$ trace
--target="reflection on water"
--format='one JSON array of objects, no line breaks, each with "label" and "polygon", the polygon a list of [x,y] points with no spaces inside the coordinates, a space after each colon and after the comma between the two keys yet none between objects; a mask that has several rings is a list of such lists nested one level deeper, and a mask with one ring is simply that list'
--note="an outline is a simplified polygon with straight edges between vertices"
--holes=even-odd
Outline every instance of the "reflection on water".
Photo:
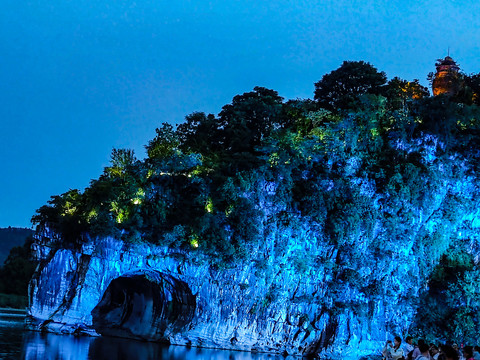
[{"label": "reflection on water", "polygon": [[160,359],[183,360],[262,360],[271,360],[284,359],[281,357],[263,354],[253,354],[249,353],[208,349],[190,348],[179,346],[170,346],[149,342],[144,342],[126,339],[103,337],[94,338],[88,337],[77,337],[66,335],[45,334],[33,332],[26,332],[24,337],[23,358],[27,360],[61,359],[66,360],[110,360],[115,359],[124,360],[156,360]]},{"label": "reflection on water", "polygon": [[24,339],[22,351],[22,359],[38,360],[49,359],[88,359],[89,348],[92,341],[92,339],[83,337],[77,337],[64,335],[46,334],[35,332],[26,331],[24,334]]},{"label": "reflection on water", "polygon": [[276,360],[283,360],[283,357],[264,354],[253,354],[246,352],[228,351],[208,349],[190,348],[179,346],[170,346],[149,342],[144,342],[126,339],[102,337],[95,338],[89,337],[78,337],[66,335],[45,334],[23,330],[23,314],[10,314],[0,309],[0,359],[53,360],[150,360],[170,359],[175,360]]},{"label": "reflection on water", "polygon": [[23,342],[22,336],[24,332],[23,327],[24,313],[14,312],[7,312],[0,310],[0,359],[5,360],[14,360],[18,359]]},{"label": "reflection on water", "polygon": [[31,332],[26,332],[24,339],[24,359],[29,360],[57,359],[72,360],[110,360],[115,359],[124,360],[156,360],[160,359],[181,360],[270,360],[284,359],[283,357],[261,354],[253,354],[245,352],[228,351],[208,349],[190,348],[179,346],[170,346],[149,342],[144,342],[126,339],[103,337],[94,338],[88,337],[77,337],[64,335],[46,334]]}]

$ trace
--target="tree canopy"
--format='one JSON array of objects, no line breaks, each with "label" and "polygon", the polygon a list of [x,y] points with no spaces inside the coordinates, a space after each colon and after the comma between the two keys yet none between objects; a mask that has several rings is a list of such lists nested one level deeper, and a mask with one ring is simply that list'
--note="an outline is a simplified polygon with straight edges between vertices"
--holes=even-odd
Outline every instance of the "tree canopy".
[{"label": "tree canopy", "polygon": [[383,85],[388,81],[385,72],[379,72],[375,67],[368,63],[363,61],[344,61],[339,68],[323,76],[321,80],[315,83],[315,94],[314,98],[319,104],[319,106],[329,110],[343,110],[353,107],[355,102],[361,94],[380,94]]}]

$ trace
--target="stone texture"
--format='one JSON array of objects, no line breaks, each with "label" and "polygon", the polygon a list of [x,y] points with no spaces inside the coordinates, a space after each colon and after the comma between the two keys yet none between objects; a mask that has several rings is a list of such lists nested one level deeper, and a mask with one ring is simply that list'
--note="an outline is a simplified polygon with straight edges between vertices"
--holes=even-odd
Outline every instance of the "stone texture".
[{"label": "stone texture", "polygon": [[[340,351],[344,357],[375,352],[386,333],[385,322],[392,308],[380,301],[372,303],[370,316],[367,320],[347,311],[333,317],[325,310],[320,299],[328,280],[324,266],[312,267],[300,274],[288,260],[290,253],[299,251],[299,244],[307,245],[311,251],[316,251],[310,237],[295,239],[279,257],[269,255],[268,245],[265,249],[265,266],[259,267],[255,260],[222,270],[213,269],[207,260],[198,253],[194,256],[160,247],[139,244],[130,246],[111,238],[95,239],[83,245],[81,249],[54,249],[52,242],[37,243],[37,251],[44,259],[31,283],[30,328],[60,333],[85,333],[93,335],[100,333],[152,340],[164,340],[174,344],[216,348],[303,355],[317,353],[334,356]],[[134,315],[125,315],[126,311],[99,318],[108,311],[102,309],[111,305],[112,300],[106,300],[114,287],[139,297],[144,296],[142,300],[129,300],[130,304],[136,301],[140,320],[134,321]],[[181,307],[187,307],[188,315],[179,320],[179,312],[167,310],[175,305],[174,296]],[[170,280],[167,292],[161,289],[159,278]],[[118,308],[126,306],[125,299],[119,299]],[[153,293],[156,288],[162,294],[155,299]],[[114,325],[107,331],[106,323],[110,320]],[[158,278],[147,280],[153,273]],[[153,302],[158,302],[158,308],[154,307]],[[139,306],[145,307],[143,313]]]},{"label": "stone texture", "polygon": [[125,274],[111,281],[99,303],[92,311],[92,320],[95,331],[103,335],[132,338],[137,338],[147,340],[167,341],[169,336],[183,330],[192,320],[196,306],[196,300],[187,284],[168,275],[152,270],[144,270]]}]

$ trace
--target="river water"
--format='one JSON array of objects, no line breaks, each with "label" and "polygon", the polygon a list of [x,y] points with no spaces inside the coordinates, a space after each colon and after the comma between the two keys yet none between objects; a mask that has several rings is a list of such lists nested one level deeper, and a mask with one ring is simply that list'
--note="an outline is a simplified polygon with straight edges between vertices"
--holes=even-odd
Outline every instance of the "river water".
[{"label": "river water", "polygon": [[164,359],[183,360],[284,360],[284,357],[265,354],[255,354],[243,352],[193,348],[178,346],[169,346],[156,343],[105,337],[79,337],[68,335],[45,334],[37,332],[28,331],[24,329],[24,312],[0,309],[0,360],[9,360],[25,359],[30,360],[160,360]]}]

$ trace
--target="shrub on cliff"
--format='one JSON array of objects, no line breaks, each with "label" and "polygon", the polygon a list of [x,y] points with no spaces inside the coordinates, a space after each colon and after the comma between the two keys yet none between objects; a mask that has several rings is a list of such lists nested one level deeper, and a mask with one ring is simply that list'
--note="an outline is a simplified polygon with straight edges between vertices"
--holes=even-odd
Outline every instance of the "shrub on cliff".
[{"label": "shrub on cliff", "polygon": [[417,335],[440,339],[448,339],[455,342],[476,343],[478,339],[478,325],[480,321],[480,291],[477,284],[480,274],[480,270],[473,256],[468,250],[468,242],[457,241],[456,246],[448,249],[432,273],[429,283],[429,288],[420,298],[420,309],[415,320]]}]

